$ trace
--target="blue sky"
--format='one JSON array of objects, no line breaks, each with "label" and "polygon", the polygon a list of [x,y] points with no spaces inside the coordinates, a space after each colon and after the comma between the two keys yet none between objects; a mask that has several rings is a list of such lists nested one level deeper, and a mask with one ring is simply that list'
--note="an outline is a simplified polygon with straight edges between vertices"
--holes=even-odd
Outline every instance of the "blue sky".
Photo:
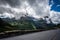
[{"label": "blue sky", "polygon": [[[49,3],[49,5],[54,4],[51,6],[51,10],[53,10],[59,12],[60,12],[60,0],[50,0]],[[52,2],[53,2],[53,3],[52,4]]]}]

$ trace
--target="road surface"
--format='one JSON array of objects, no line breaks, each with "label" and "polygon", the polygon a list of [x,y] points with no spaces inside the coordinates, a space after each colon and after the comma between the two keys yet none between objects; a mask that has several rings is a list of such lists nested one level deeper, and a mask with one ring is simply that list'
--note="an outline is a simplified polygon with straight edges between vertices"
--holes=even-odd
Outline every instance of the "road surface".
[{"label": "road surface", "polygon": [[40,32],[28,34],[18,36],[6,38],[0,39],[1,40],[60,40],[60,29],[55,29],[57,30],[53,30]]}]

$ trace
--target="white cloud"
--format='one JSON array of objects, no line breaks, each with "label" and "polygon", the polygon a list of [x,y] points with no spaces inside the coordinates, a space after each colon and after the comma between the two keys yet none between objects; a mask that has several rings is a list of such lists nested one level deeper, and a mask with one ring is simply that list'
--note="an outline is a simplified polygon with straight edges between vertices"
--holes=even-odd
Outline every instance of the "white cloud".
[{"label": "white cloud", "polygon": [[[5,9],[8,9],[11,10],[11,13],[8,14],[13,14],[17,19],[19,15],[19,18],[23,12],[23,14],[26,14],[26,10],[27,10],[28,13],[29,14],[29,16],[32,16],[36,18],[39,18],[48,15],[48,12],[47,11],[49,11],[47,6],[48,6],[47,1],[42,1],[41,3],[39,3],[39,0],[36,0],[36,3],[34,4],[33,7],[29,3],[27,0],[24,1],[21,1],[21,5],[20,5],[20,8],[14,8],[14,7],[12,7],[9,4],[6,4],[6,5],[2,5],[0,7],[6,8]],[[26,9],[25,9],[26,6]],[[8,13],[7,11],[6,12]],[[45,3],[46,3],[46,4]],[[35,6],[34,6],[35,5]],[[36,5],[37,5],[37,6]],[[44,6],[45,5],[45,6]],[[7,15],[6,15],[7,16]]]},{"label": "white cloud", "polygon": [[50,17],[53,23],[57,24],[60,23],[60,12],[50,11]]},{"label": "white cloud", "polygon": [[[51,10],[49,12],[50,16],[49,16],[54,24],[56,24],[60,23],[60,12],[54,11],[52,10],[51,12]],[[50,4],[50,9],[51,9],[51,5],[52,7],[54,3],[53,4],[53,0],[52,2],[51,0],[52,4]],[[59,5],[58,4],[58,6],[59,6]]]},{"label": "white cloud", "polygon": [[6,13],[0,14],[1,19],[2,18],[13,18],[15,16],[12,14],[8,13],[4,12]]},{"label": "white cloud", "polygon": [[[0,14],[0,18],[1,16],[6,17],[10,17],[8,18],[16,17],[14,18],[19,19],[21,16],[26,14],[26,10],[27,10],[27,11],[29,15],[30,16],[34,16],[32,17],[38,18],[46,16],[49,16],[49,19],[50,17],[54,24],[55,23],[59,23],[60,21],[59,17],[60,19],[60,12],[50,11],[52,10],[50,10],[52,5],[49,6],[48,3],[49,5],[49,0],[32,0],[30,1],[26,0],[22,1],[24,0],[20,0],[21,2],[20,6],[17,8],[13,7],[8,4],[4,5],[3,4],[1,5],[0,6],[1,7],[5,8],[6,11],[3,12],[3,14]],[[52,2],[51,0],[52,4],[54,4],[53,1]],[[58,6],[60,6],[59,4]],[[0,10],[1,12],[1,8]],[[17,6],[18,6],[18,5],[17,4]],[[27,9],[25,9],[25,8],[26,8]],[[8,10],[7,11],[7,9],[8,9]],[[6,12],[6,13],[5,14],[5,12]]]}]

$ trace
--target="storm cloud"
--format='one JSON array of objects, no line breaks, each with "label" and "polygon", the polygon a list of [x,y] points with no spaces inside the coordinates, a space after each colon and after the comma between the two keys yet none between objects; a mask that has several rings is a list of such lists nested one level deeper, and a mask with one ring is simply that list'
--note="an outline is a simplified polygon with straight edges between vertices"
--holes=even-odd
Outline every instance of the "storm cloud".
[{"label": "storm cloud", "polygon": [[[0,0],[0,18],[8,18],[6,17],[11,18],[15,17],[17,19],[21,18],[20,17],[25,15],[27,10],[28,16],[31,16],[37,18],[43,18],[45,16],[49,16],[50,19],[51,17],[52,22],[55,23],[60,23],[59,19],[60,21],[59,17],[60,19],[60,12],[57,12],[53,10],[51,10],[52,6],[54,3],[52,0]],[[51,2],[50,3],[50,1],[51,1]],[[57,21],[57,19],[58,19],[58,20]]]},{"label": "storm cloud", "polygon": [[4,5],[8,4],[13,7],[16,7],[20,5],[21,4],[20,0],[0,0],[0,4],[2,5],[3,3]]}]

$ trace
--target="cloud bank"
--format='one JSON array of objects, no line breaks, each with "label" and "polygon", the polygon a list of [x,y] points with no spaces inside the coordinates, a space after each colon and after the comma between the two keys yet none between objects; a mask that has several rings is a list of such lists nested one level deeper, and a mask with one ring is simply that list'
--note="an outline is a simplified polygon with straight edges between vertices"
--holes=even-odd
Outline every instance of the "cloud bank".
[{"label": "cloud bank", "polygon": [[49,0],[0,0],[0,17],[3,18],[8,18],[6,17],[10,18],[14,18],[15,17],[17,19],[21,18],[20,17],[25,15],[27,10],[28,15],[36,18],[43,18],[45,16],[49,16],[50,19],[51,17],[52,22],[56,24],[59,23],[60,23],[60,18],[59,20],[60,16],[60,12],[57,12],[53,10],[50,10],[53,4],[54,4],[52,0],[49,5]]}]

